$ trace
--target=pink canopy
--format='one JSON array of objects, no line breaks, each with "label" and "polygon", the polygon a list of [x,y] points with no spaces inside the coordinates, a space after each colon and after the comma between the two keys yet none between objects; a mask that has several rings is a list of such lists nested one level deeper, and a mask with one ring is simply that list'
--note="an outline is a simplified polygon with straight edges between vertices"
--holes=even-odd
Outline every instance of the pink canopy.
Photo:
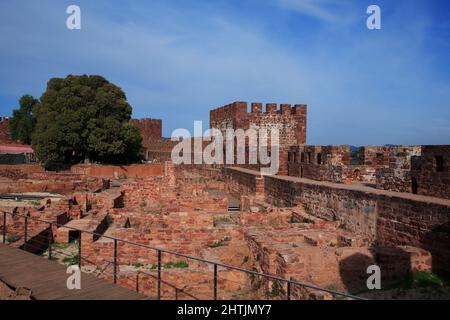
[{"label": "pink canopy", "polygon": [[33,153],[33,149],[28,145],[12,144],[9,144],[5,145],[0,145],[0,154],[29,154]]}]

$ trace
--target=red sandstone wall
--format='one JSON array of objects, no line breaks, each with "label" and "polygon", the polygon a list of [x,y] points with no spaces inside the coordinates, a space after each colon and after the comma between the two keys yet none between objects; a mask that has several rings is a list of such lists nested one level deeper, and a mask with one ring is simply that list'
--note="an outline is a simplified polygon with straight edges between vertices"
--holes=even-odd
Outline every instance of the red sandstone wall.
[{"label": "red sandstone wall", "polygon": [[266,105],[266,112],[262,112],[262,103],[252,103],[252,109],[250,113],[247,112],[247,102],[236,102],[210,111],[210,127],[219,129],[224,131],[228,128],[239,129],[247,129],[252,128],[256,129],[261,128],[269,128],[276,127],[280,129],[280,144],[283,148],[292,145],[306,144],[306,128],[307,106],[298,104],[293,107],[289,104],[281,104],[279,110],[277,110],[277,104],[270,103]]},{"label": "red sandstone wall", "polygon": [[[317,183],[297,180],[292,178],[271,176],[264,176],[264,193],[266,201],[277,206],[293,207],[299,204],[303,204],[308,213],[329,220],[336,220],[340,222],[341,226],[370,239],[375,243],[385,246],[408,245],[416,246],[430,251],[433,256],[433,268],[450,270],[450,240],[449,236],[450,224],[450,204],[447,200],[430,198],[419,198],[399,193],[394,193],[342,185],[327,183]],[[254,193],[255,180],[259,175],[254,173],[252,179],[250,171],[242,172],[243,169],[237,169],[227,168],[224,175],[233,184],[241,184],[237,188],[241,194]]]},{"label": "red sandstone wall", "polygon": [[389,159],[392,147],[388,146],[365,146],[360,148],[360,158],[361,164],[373,166],[389,166]]},{"label": "red sandstone wall", "polygon": [[13,143],[12,139],[11,138],[9,126],[9,120],[4,118],[0,118],[0,144],[9,144]]},{"label": "red sandstone wall", "polygon": [[49,176],[49,179],[40,180],[36,181],[35,179],[22,179],[15,181],[9,180],[0,181],[0,193],[12,193],[35,192],[51,192],[63,194],[71,193],[77,191],[87,191],[89,190],[94,191],[103,189],[103,184],[101,180],[93,178],[87,179],[82,179],[80,178],[74,182],[73,177],[65,177],[61,175],[54,178]]},{"label": "red sandstone wall", "polygon": [[[288,146],[306,144],[307,105],[296,105],[292,107],[290,104],[281,104],[279,110],[277,110],[277,104],[266,104],[266,112],[263,112],[261,103],[252,103],[251,113],[247,112],[247,102],[235,102],[233,103],[210,111],[210,127],[221,130],[224,136],[227,129],[241,129],[245,130],[250,129],[268,129],[275,128],[279,129],[280,146],[279,169],[279,175],[286,175],[288,172],[287,162]],[[249,167],[253,169],[259,169],[259,165],[238,165],[242,167]]]},{"label": "red sandstone wall", "polygon": [[161,164],[149,164],[145,165],[135,165],[123,166],[101,165],[75,165],[70,168],[72,173],[88,175],[89,176],[105,178],[133,177],[137,177],[142,178],[147,177],[160,176],[164,174],[164,166]]},{"label": "red sandstone wall", "polygon": [[31,165],[0,165],[0,172],[3,171],[19,171],[26,174],[31,173],[41,173],[45,172],[45,170],[42,166],[35,164],[34,165],[30,164]]},{"label": "red sandstone wall", "polygon": [[103,188],[103,181],[94,177],[87,177],[81,174],[61,173],[46,171],[39,165],[0,165],[0,193],[40,192],[52,192],[64,194],[75,191],[98,190]]},{"label": "red sandstone wall", "polygon": [[398,245],[410,245],[428,249],[433,255],[433,267],[439,269],[450,269],[450,241],[448,232],[450,220],[450,202],[441,201],[412,199],[406,198],[399,194],[380,194],[373,192],[359,191],[355,189],[343,187],[338,188],[331,185],[296,182],[285,179],[273,177],[265,177],[265,192],[266,200],[279,206],[293,206],[300,203],[304,204],[306,210],[311,214],[330,220],[337,219],[347,228],[357,233],[361,233],[381,245],[387,246]]},{"label": "red sandstone wall", "polygon": [[153,141],[162,139],[162,120],[158,119],[153,119],[148,118],[144,119],[134,119],[130,122],[134,124],[141,130],[141,134],[144,147],[148,146],[146,145]]},{"label": "red sandstone wall", "polygon": [[171,161],[171,154],[173,147],[179,142],[170,141],[172,140],[165,138],[159,139],[161,140],[156,140],[148,141],[145,146],[146,149],[145,154],[145,159],[153,162],[154,163],[162,163],[166,161]]},{"label": "red sandstone wall", "polygon": [[[450,199],[450,146],[422,146],[422,155],[420,172],[411,171],[411,175],[417,179],[418,185],[418,194],[440,197]],[[442,157],[443,161],[443,166],[441,171],[438,171],[436,160],[436,156]]]},{"label": "red sandstone wall", "polygon": [[281,207],[289,207],[303,204],[309,214],[332,221],[338,221],[354,232],[359,233],[374,241],[376,238],[376,222],[377,218],[376,205],[376,199],[369,196],[365,193],[333,187],[333,185],[318,184],[311,182],[299,182],[289,179],[270,177],[265,177],[265,198],[268,202]]},{"label": "red sandstone wall", "polygon": [[345,183],[355,181],[361,181],[375,183],[375,166],[369,165],[352,165],[350,161],[350,147],[346,145],[344,146],[293,146],[289,148],[288,165],[288,175],[292,176],[305,178],[320,181],[328,181],[338,183]]},{"label": "red sandstone wall", "polygon": [[227,183],[230,190],[231,191],[238,195],[249,194],[254,194],[257,196],[263,197],[264,193],[264,181],[262,177],[244,169],[238,169],[236,170],[232,168],[224,168],[224,174],[227,180]]},{"label": "red sandstone wall", "polygon": [[[377,188],[387,190],[414,193],[430,196],[450,199],[450,146],[444,146],[435,145],[431,146],[422,146],[399,148],[399,151],[391,153],[389,168],[378,168],[376,172],[376,182]],[[442,168],[438,168],[436,157],[442,158]]]},{"label": "red sandstone wall", "polygon": [[177,189],[168,184],[166,177],[155,177],[140,181],[129,181],[123,184],[124,196],[124,203],[126,208],[133,208],[154,213],[164,213],[180,211],[191,211],[200,208],[214,212],[226,212],[228,207],[228,201],[225,195],[211,195],[205,190],[210,189],[214,190],[219,189],[213,184],[209,184],[205,185],[204,183],[195,184],[192,180],[184,182],[178,179]]}]

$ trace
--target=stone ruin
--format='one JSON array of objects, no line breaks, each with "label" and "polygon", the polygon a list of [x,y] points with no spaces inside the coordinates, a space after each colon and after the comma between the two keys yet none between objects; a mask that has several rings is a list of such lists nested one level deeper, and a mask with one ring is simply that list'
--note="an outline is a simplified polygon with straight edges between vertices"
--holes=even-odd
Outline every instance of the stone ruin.
[{"label": "stone ruin", "polygon": [[[149,247],[302,282],[334,290],[375,298],[393,298],[391,293],[366,293],[367,267],[376,264],[382,269],[382,284],[394,283],[415,272],[445,272],[450,270],[450,249],[449,232],[450,214],[449,146],[408,146],[362,147],[355,151],[348,146],[306,146],[306,105],[282,105],[268,104],[264,113],[260,103],[253,103],[248,113],[246,103],[236,102],[210,112],[211,127],[222,129],[275,125],[282,128],[281,172],[275,176],[260,175],[259,166],[174,165],[167,159],[174,142],[161,137],[161,121],[150,119],[135,122],[141,127],[147,159],[154,163],[127,166],[77,165],[64,172],[49,172],[36,165],[0,165],[0,195],[10,197],[0,201],[0,211],[7,212],[6,229],[7,241],[10,245],[46,256],[51,242],[53,257],[62,263],[73,263],[79,259],[83,270],[110,281],[114,279],[114,238],[124,240],[117,243],[117,284],[156,298],[158,253]],[[213,265],[174,254],[162,253],[161,299],[213,299]],[[287,293],[286,283],[218,266],[218,299],[286,299]],[[291,289],[291,299],[334,299],[338,297],[325,292],[294,285]],[[28,239],[23,239],[24,221],[22,214],[42,221],[28,220]],[[39,200],[19,201],[30,192]],[[0,213],[0,226],[5,221]],[[80,242],[81,259],[77,255]]]},{"label": "stone ruin", "polygon": [[[141,173],[147,171],[148,175],[114,178],[114,171],[109,172],[110,183],[99,185],[80,184],[84,187],[69,191],[62,185],[60,192],[65,194],[56,199],[50,197],[44,198],[38,203],[10,206],[2,205],[0,210],[16,214],[16,216],[7,215],[7,233],[13,246],[46,256],[48,252],[48,243],[53,242],[53,255],[66,262],[66,256],[77,256],[77,241],[81,241],[81,263],[83,271],[92,273],[113,282],[114,238],[130,242],[119,242],[117,246],[117,284],[155,298],[157,287],[157,251],[130,244],[136,243],[228,265],[299,281],[342,292],[357,293],[364,291],[368,266],[376,264],[383,270],[381,283],[388,283],[405,277],[412,272],[424,271],[428,272],[448,268],[450,250],[445,233],[433,231],[437,225],[448,223],[450,203],[433,198],[415,199],[375,189],[371,192],[329,182],[316,183],[298,178],[260,176],[259,172],[241,168],[219,169],[201,166],[175,166],[168,163],[162,173],[150,168],[159,164],[142,165]],[[203,262],[163,253],[162,258],[161,298],[166,299],[212,299],[212,266]],[[218,299],[286,299],[286,284],[226,268],[218,267]],[[295,285],[291,288],[291,299],[334,299],[331,294]],[[25,244],[23,237],[24,219],[18,215],[28,215],[46,222],[28,221],[28,239]],[[106,171],[97,171],[93,168],[84,172],[101,173],[102,178],[80,174],[76,179],[85,180],[95,179],[104,182]],[[94,233],[76,233],[72,228]],[[14,234],[18,235],[17,239],[10,238]]]}]

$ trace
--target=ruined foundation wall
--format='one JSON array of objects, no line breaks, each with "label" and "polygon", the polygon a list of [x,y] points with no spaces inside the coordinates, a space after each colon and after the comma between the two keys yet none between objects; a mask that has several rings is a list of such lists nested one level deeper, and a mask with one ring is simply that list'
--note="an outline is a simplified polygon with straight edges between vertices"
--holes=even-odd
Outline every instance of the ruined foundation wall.
[{"label": "ruined foundation wall", "polygon": [[373,241],[376,240],[376,223],[377,219],[376,202],[376,198],[367,193],[343,189],[345,188],[334,188],[325,184],[318,184],[310,182],[297,182],[282,178],[271,177],[267,176],[265,179],[265,198],[268,202],[277,206],[288,207],[292,207],[299,204],[303,204],[307,212],[312,215],[331,221],[340,221],[341,225],[348,229],[365,236]]},{"label": "ruined foundation wall", "polygon": [[[339,221],[341,227],[361,235],[369,239],[374,243],[384,246],[409,245],[415,246],[429,250],[433,256],[433,267],[439,269],[450,267],[450,243],[449,239],[450,209],[450,204],[447,200],[434,198],[422,198],[412,195],[378,190],[365,187],[302,180],[294,178],[271,176],[264,176],[264,191],[265,200],[271,204],[283,207],[291,207],[302,204],[309,214],[329,220]],[[252,192],[252,188],[247,187],[248,184],[252,185],[256,178],[261,176],[253,171],[255,177],[251,179],[251,171],[240,169],[228,168],[228,175],[233,177],[234,183],[243,183],[242,192]]]},{"label": "ruined foundation wall", "polygon": [[102,165],[75,165],[71,167],[71,173],[81,174],[94,177],[109,178],[120,178],[125,177],[130,178],[137,177],[142,178],[156,176],[160,176],[164,174],[164,166],[161,164],[151,164],[147,165],[132,165],[124,166]]},{"label": "ruined foundation wall", "polygon": [[226,178],[227,184],[229,184],[230,191],[240,195],[247,194],[252,194],[263,197],[264,193],[264,181],[262,177],[244,169],[237,171],[232,168],[224,168],[224,175]]},{"label": "ruined foundation wall", "polygon": [[45,172],[45,169],[41,166],[36,164],[24,165],[13,165],[3,164],[1,165],[0,166],[0,176],[7,177],[9,172],[10,173],[14,173],[20,175],[32,173],[41,173]]},{"label": "ruined foundation wall", "polygon": [[282,178],[265,177],[265,196],[267,201],[276,205],[285,206],[293,206],[300,203],[304,204],[306,210],[311,214],[330,220],[339,220],[343,226],[356,233],[360,233],[382,246],[411,245],[427,249],[433,254],[434,267],[440,269],[450,267],[450,243],[449,239],[450,203],[431,198],[421,200],[409,198],[398,193],[382,193],[363,191],[344,186],[340,187],[331,185],[297,182]]}]

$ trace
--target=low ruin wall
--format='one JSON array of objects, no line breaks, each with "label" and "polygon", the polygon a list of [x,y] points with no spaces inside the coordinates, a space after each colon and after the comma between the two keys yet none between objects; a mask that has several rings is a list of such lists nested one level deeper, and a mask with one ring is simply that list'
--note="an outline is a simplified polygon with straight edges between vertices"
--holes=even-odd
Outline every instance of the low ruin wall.
[{"label": "low ruin wall", "polygon": [[[433,256],[433,268],[450,270],[450,201],[442,199],[391,192],[359,186],[352,186],[287,177],[265,176],[263,192],[266,201],[271,204],[283,207],[292,207],[302,203],[308,213],[329,220],[339,221],[342,228],[347,229],[364,236],[371,240],[374,244],[385,246],[408,245],[415,246],[429,250]],[[225,177],[232,177],[232,183],[242,183],[241,190],[253,193],[254,181],[260,176],[257,172],[253,172],[253,179],[251,172],[247,170],[230,168],[225,171]]]},{"label": "low ruin wall", "polygon": [[13,193],[36,192],[51,192],[55,193],[66,194],[77,191],[96,190],[101,190],[103,187],[103,183],[100,179],[92,178],[85,178],[79,177],[77,179],[70,175],[47,175],[45,174],[40,178],[35,177],[24,179],[19,178],[19,180],[4,179],[0,178],[0,193]]},{"label": "low ruin wall", "polygon": [[254,172],[249,170],[243,169],[236,170],[232,168],[224,168],[224,174],[230,187],[230,191],[240,194],[254,194],[257,196],[262,196],[264,193],[264,182],[263,178],[259,174],[255,174]]},{"label": "low ruin wall", "polygon": [[4,164],[0,164],[0,172],[11,171],[19,171],[22,173],[41,173],[45,172],[44,168],[41,166],[37,164],[30,164],[28,165],[24,164],[12,165]]},{"label": "low ruin wall", "polygon": [[95,177],[106,178],[128,178],[137,177],[141,178],[145,177],[160,176],[164,174],[164,166],[161,164],[151,164],[147,165],[132,165],[124,166],[102,165],[75,165],[71,167],[71,173],[82,174]]},{"label": "low ruin wall", "polygon": [[340,221],[342,226],[351,230],[362,234],[373,241],[376,239],[376,223],[377,219],[376,202],[376,198],[367,193],[335,187],[331,184],[307,182],[298,182],[292,179],[279,178],[266,176],[265,179],[265,200],[272,204],[283,207],[291,207],[302,203],[309,214],[332,221]]}]

